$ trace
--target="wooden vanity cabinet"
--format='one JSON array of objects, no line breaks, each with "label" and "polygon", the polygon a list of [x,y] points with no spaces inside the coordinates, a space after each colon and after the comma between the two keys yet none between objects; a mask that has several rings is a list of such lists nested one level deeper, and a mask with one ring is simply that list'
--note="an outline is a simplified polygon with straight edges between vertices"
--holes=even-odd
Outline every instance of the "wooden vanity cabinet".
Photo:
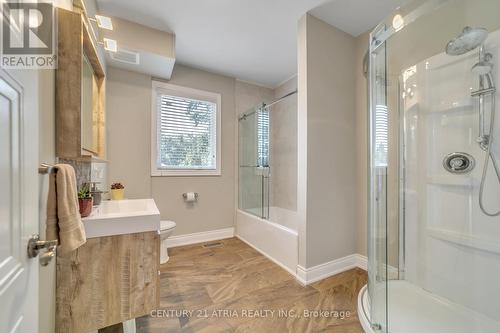
[{"label": "wooden vanity cabinet", "polygon": [[88,239],[86,243],[68,255],[57,254],[56,290],[56,333],[86,333],[149,314],[159,306],[160,287],[159,282],[159,261],[160,243],[158,231],[100,237]]}]

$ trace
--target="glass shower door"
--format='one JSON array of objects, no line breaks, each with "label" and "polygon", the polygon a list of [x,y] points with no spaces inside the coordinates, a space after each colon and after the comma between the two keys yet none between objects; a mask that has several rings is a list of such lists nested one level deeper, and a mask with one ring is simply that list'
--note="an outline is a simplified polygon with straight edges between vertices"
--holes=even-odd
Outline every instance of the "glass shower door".
[{"label": "glass shower door", "polygon": [[269,219],[269,166],[267,165],[268,159],[263,157],[269,155],[268,139],[262,135],[263,131],[269,131],[269,127],[264,124],[266,117],[264,117],[262,111],[258,108],[247,113],[239,119],[239,209],[264,219]]},{"label": "glass shower door", "polygon": [[[388,281],[387,277],[388,247],[387,241],[388,225],[388,180],[389,160],[388,156],[389,136],[388,109],[386,96],[387,92],[386,64],[385,45],[374,45],[370,47],[370,120],[369,152],[370,170],[369,212],[368,245],[368,256],[369,274],[368,293],[370,301],[370,321],[374,332],[387,332],[387,293]],[[384,31],[386,27],[382,27],[375,35]]]}]

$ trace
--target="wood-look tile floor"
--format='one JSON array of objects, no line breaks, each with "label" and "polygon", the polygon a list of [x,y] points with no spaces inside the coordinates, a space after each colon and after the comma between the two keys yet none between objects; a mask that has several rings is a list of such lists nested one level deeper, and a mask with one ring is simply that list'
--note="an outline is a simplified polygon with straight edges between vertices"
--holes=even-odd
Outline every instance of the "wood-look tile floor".
[{"label": "wood-look tile floor", "polygon": [[[288,273],[255,250],[236,238],[220,241],[224,245],[219,248],[206,248],[199,244],[169,249],[170,261],[161,267],[161,296],[159,310],[155,317],[149,316],[136,319],[137,333],[193,332],[274,332],[324,332],[359,333],[363,332],[358,320],[356,308],[358,291],[366,283],[367,277],[363,270],[355,269],[326,279],[305,287],[300,284]],[[323,316],[315,318],[306,318],[308,311],[322,311]],[[335,316],[342,315],[341,311],[349,316],[342,319]],[[308,312],[313,315],[320,312]]]}]

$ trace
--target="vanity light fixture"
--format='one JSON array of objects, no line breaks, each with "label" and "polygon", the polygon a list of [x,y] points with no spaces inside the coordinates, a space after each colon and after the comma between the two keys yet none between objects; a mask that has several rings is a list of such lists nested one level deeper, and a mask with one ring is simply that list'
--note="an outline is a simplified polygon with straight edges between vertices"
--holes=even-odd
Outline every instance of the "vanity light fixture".
[{"label": "vanity light fixture", "polygon": [[95,18],[89,18],[90,21],[96,22],[98,27],[104,29],[109,30],[113,30],[113,26],[111,18],[106,16],[99,15],[95,15]]},{"label": "vanity light fixture", "polygon": [[117,52],[117,41],[113,39],[105,38],[103,38],[103,41],[104,49],[111,52]]}]

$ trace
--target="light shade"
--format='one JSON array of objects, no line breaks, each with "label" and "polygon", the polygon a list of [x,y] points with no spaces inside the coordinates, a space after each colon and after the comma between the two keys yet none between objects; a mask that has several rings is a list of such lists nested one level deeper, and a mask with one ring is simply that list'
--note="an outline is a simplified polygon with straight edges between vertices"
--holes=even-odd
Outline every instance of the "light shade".
[{"label": "light shade", "polygon": [[117,41],[112,39],[104,38],[103,37],[104,49],[111,52],[117,52]]},{"label": "light shade", "polygon": [[109,30],[113,30],[113,27],[111,18],[106,16],[99,15],[95,15],[95,17],[98,27],[101,28]]}]

